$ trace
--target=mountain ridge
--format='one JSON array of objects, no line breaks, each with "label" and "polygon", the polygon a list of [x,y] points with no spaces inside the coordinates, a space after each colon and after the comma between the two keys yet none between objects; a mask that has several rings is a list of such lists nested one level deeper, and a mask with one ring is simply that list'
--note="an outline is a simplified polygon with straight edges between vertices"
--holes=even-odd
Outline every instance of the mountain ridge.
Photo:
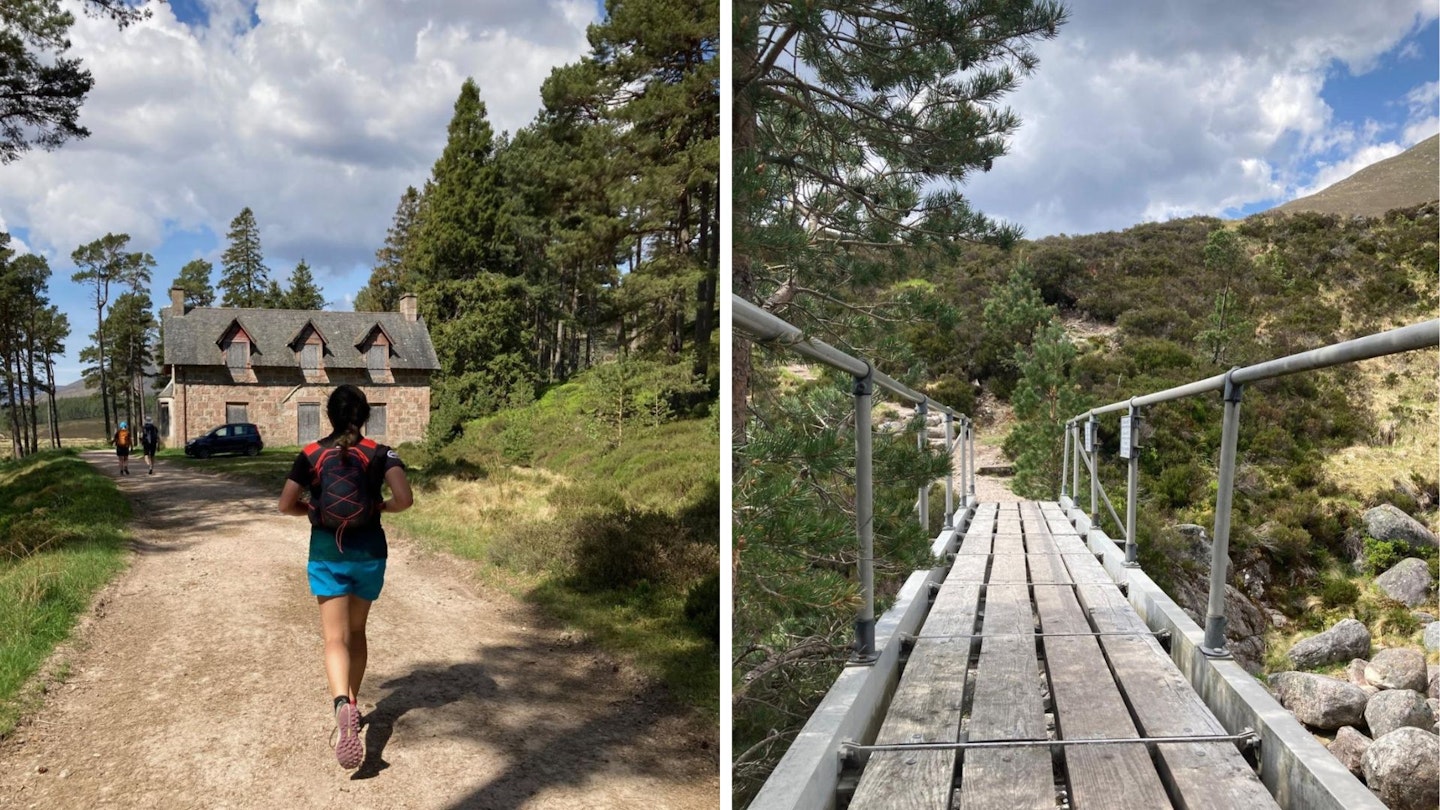
[{"label": "mountain ridge", "polygon": [[1267,214],[1309,212],[1347,216],[1382,216],[1392,210],[1440,200],[1440,135],[1433,135],[1399,154],[1372,164],[1313,194],[1290,201],[1269,210]]}]

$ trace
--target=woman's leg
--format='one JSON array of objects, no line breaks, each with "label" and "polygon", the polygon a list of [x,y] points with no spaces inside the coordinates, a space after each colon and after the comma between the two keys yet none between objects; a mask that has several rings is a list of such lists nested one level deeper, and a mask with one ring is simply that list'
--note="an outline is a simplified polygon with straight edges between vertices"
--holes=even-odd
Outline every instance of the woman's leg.
[{"label": "woman's leg", "polygon": [[[322,596],[317,598],[320,610],[324,643],[324,660],[327,680],[332,697],[346,696],[354,697],[349,688],[351,677],[352,642],[350,616],[350,602],[362,600],[345,595],[330,597]],[[365,647],[362,634],[361,648]]]},{"label": "woman's leg", "polygon": [[348,695],[352,701],[356,700],[366,669],[368,649],[366,633],[366,623],[372,602],[353,595],[348,598],[349,657],[348,662]]}]

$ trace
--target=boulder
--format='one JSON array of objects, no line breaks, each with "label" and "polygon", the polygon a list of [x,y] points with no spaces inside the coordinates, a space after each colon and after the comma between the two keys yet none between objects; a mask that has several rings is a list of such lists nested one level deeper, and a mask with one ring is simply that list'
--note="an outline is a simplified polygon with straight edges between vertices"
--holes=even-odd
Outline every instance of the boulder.
[{"label": "boulder", "polygon": [[1412,608],[1427,604],[1431,601],[1429,595],[1433,582],[1427,563],[1420,558],[1410,557],[1401,561],[1375,578],[1375,585],[1389,597]]},{"label": "boulder", "polygon": [[1413,727],[1428,731],[1433,729],[1435,718],[1423,695],[1411,690],[1396,689],[1383,691],[1371,697],[1364,709],[1365,720],[1374,739],[1378,739],[1400,728]]},{"label": "boulder", "polygon": [[1363,516],[1366,533],[1377,540],[1392,541],[1401,541],[1416,549],[1440,547],[1436,535],[1423,525],[1396,507],[1390,504],[1383,504],[1366,511]]},{"label": "boulder", "polygon": [[1411,615],[1422,625],[1427,625],[1436,621],[1438,617],[1428,612],[1422,611],[1413,611]]},{"label": "boulder", "polygon": [[1367,785],[1390,810],[1433,810],[1440,805],[1440,736],[1412,727],[1406,727],[1374,740],[1363,755],[1362,765]]},{"label": "boulder", "polygon": [[1432,715],[1437,721],[1436,727],[1434,727],[1430,730],[1440,732],[1440,699],[1432,698],[1427,698],[1426,703],[1430,710]]},{"label": "boulder", "polygon": [[1357,777],[1363,776],[1363,755],[1373,740],[1351,726],[1343,726],[1337,731],[1334,741],[1330,744],[1328,749],[1332,755]]},{"label": "boulder", "polygon": [[1426,691],[1427,696],[1433,698],[1440,698],[1440,667],[1427,666],[1428,680],[1428,687]]},{"label": "boulder", "polygon": [[1410,690],[1422,693],[1428,690],[1428,674],[1424,655],[1420,651],[1407,648],[1384,649],[1375,654],[1365,668],[1364,675],[1368,683],[1383,690],[1395,689]]},{"label": "boulder", "polygon": [[1423,639],[1424,648],[1429,652],[1440,651],[1440,621],[1432,621],[1426,625],[1424,632]]},{"label": "boulder", "polygon": [[1288,653],[1289,658],[1297,669],[1308,669],[1342,662],[1350,659],[1368,657],[1370,653],[1371,633],[1365,625],[1355,619],[1347,618],[1322,633],[1302,640],[1294,645]]},{"label": "boulder", "polygon": [[[1271,625],[1271,619],[1259,605],[1234,586],[1226,584],[1226,647],[1240,665],[1253,676],[1263,672],[1266,649],[1265,635]],[[1198,625],[1205,626],[1208,607],[1208,580],[1181,580],[1173,595],[1176,601]]]},{"label": "boulder", "polygon": [[1336,729],[1346,725],[1358,725],[1362,722],[1368,697],[1362,688],[1338,679],[1309,673],[1291,671],[1278,673],[1270,677],[1269,683],[1278,701],[1295,715],[1300,722],[1317,729]]},{"label": "boulder", "polygon": [[1351,661],[1346,670],[1347,677],[1352,684],[1363,687],[1369,685],[1364,674],[1367,661],[1363,659],[1356,658]]}]

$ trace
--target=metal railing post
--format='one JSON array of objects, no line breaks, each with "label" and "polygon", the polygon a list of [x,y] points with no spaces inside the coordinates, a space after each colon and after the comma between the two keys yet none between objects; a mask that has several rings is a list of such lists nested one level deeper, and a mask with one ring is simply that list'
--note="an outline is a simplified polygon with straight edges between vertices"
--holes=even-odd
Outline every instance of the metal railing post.
[{"label": "metal railing post", "polygon": [[1072,459],[1071,470],[1072,481],[1070,489],[1072,501],[1072,508],[1078,507],[1078,503],[1081,461],[1080,462],[1080,439],[1078,422],[1073,421],[1068,424],[1068,428],[1071,435],[1071,455]]},{"label": "metal railing post", "polygon": [[867,373],[854,377],[856,455],[855,478],[855,509],[859,548],[858,569],[863,602],[860,614],[855,623],[855,648],[851,661],[857,664],[870,664],[879,659],[875,647],[875,632],[873,550],[872,412],[874,385],[873,371],[867,365]]},{"label": "metal railing post", "polygon": [[950,529],[954,527],[953,517],[955,512],[954,501],[954,414],[947,412],[945,416],[945,441],[947,465],[946,480],[944,529]]},{"label": "metal railing post", "polygon": [[1090,494],[1089,511],[1091,528],[1099,528],[1099,507],[1098,452],[1099,439],[1098,434],[1098,421],[1092,413],[1088,421],[1086,429],[1090,467]]},{"label": "metal railing post", "polygon": [[1140,420],[1139,411],[1133,403],[1133,397],[1129,409],[1127,498],[1126,511],[1126,543],[1124,567],[1139,568],[1137,536],[1138,466],[1139,448],[1138,437]]},{"label": "metal railing post", "polygon": [[1068,423],[1064,426],[1062,450],[1062,474],[1060,482],[1059,495],[1061,499],[1065,498],[1068,494],[1067,490],[1069,473],[1070,449],[1070,441],[1071,437]]},{"label": "metal railing post", "polygon": [[1231,658],[1225,644],[1226,619],[1225,614],[1226,580],[1228,565],[1228,544],[1230,533],[1239,423],[1240,404],[1243,386],[1233,380],[1234,368],[1225,377],[1224,394],[1224,406],[1210,578],[1210,587],[1204,640],[1200,651],[1210,658]]},{"label": "metal railing post", "polygon": [[[929,483],[928,481],[920,487],[917,502],[917,509],[920,526],[928,535],[929,529]],[[928,431],[928,411],[927,402],[923,401],[916,404],[915,412],[921,423],[921,428],[917,438],[917,449],[923,453],[926,447]]]},{"label": "metal railing post", "polygon": [[968,448],[969,458],[968,472],[969,474],[969,483],[968,492],[969,500],[975,500],[976,488],[975,480],[976,476],[974,447],[975,439],[973,426],[973,422],[967,418],[966,423],[966,443]]}]

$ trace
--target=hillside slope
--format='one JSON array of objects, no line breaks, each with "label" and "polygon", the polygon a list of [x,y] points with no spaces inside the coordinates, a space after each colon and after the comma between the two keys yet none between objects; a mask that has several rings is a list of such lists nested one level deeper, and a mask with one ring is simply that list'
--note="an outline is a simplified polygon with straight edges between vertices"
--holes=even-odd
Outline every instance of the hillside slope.
[{"label": "hillside slope", "polygon": [[1412,206],[1440,199],[1440,134],[1425,140],[1400,154],[1373,164],[1315,194],[1291,201],[1275,208],[1271,212],[1292,213],[1305,211],[1346,216],[1380,216],[1393,209]]}]

